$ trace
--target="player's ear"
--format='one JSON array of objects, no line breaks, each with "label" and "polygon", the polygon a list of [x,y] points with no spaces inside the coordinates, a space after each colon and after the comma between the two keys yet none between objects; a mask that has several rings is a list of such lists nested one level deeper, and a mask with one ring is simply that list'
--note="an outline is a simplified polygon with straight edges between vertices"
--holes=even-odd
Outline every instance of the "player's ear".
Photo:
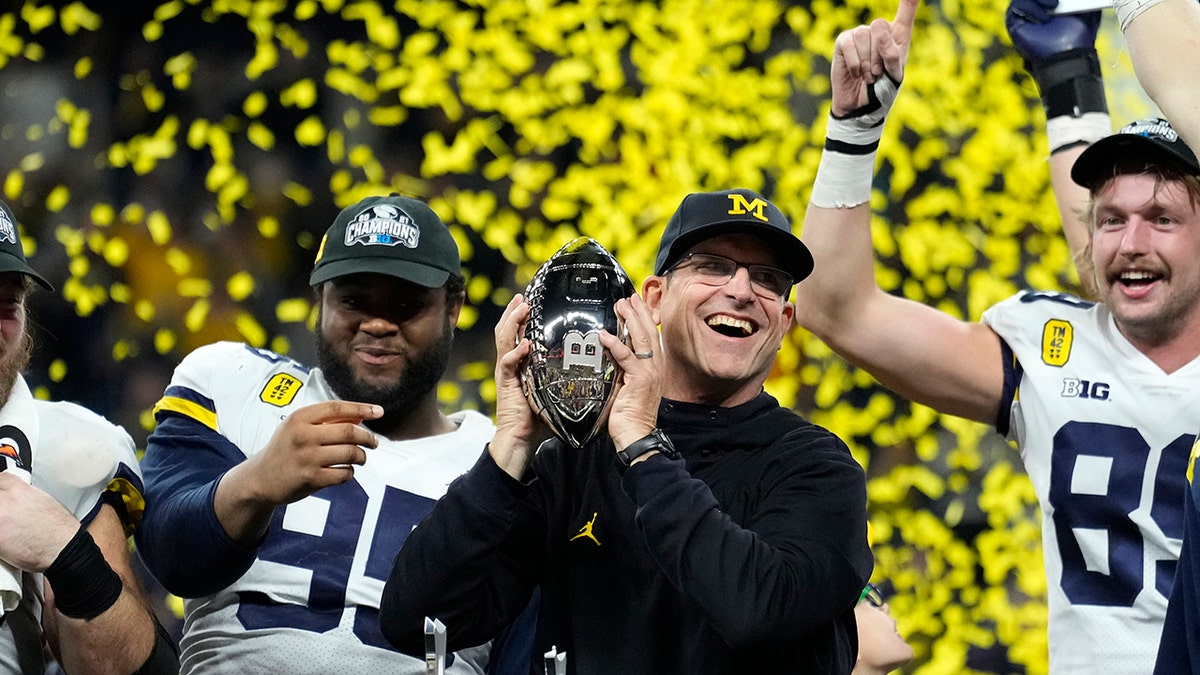
[{"label": "player's ear", "polygon": [[463,298],[460,296],[458,300],[453,302],[447,309],[448,323],[451,328],[457,327],[459,318],[463,305]]},{"label": "player's ear", "polygon": [[660,324],[659,311],[664,293],[668,284],[668,279],[664,276],[650,276],[643,282],[642,289],[642,297],[647,306],[651,311],[654,320],[656,324]]},{"label": "player's ear", "polygon": [[782,304],[783,328],[783,333],[787,333],[793,326],[795,307],[794,303],[785,300]]}]

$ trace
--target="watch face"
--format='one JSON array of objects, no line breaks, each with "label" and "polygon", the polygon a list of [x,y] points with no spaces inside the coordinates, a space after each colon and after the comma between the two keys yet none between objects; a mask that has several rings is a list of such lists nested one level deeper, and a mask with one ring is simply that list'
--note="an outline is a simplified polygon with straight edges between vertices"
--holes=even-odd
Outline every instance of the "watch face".
[{"label": "watch face", "polygon": [[660,453],[665,455],[670,458],[676,458],[679,454],[668,437],[659,430],[656,430],[655,433],[659,441],[656,448]]},{"label": "watch face", "polygon": [[597,242],[587,237],[579,237],[566,244],[539,268],[525,292],[531,309],[523,336],[531,341],[532,351],[521,366],[522,384],[531,406],[556,435],[575,447],[582,447],[602,428],[615,390],[619,369],[600,343],[599,336],[602,329],[625,340],[626,329],[614,310],[616,301],[634,294],[632,282],[615,258]]}]

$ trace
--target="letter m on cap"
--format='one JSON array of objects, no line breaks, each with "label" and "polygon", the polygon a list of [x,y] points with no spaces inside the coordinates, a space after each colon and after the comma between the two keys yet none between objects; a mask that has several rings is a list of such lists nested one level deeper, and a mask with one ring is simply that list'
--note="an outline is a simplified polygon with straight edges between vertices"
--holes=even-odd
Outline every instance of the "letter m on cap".
[{"label": "letter m on cap", "polygon": [[742,194],[736,193],[732,193],[727,195],[733,204],[728,212],[729,215],[742,215],[749,214],[765,223],[768,219],[764,212],[768,202],[756,197],[753,201],[748,201]]}]

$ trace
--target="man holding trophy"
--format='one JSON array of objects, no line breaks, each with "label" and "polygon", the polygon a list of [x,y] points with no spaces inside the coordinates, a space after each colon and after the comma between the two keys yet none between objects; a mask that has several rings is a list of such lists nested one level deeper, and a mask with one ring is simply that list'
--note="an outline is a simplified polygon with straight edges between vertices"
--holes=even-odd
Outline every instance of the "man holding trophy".
[{"label": "man holding trophy", "polygon": [[[561,323],[570,317],[541,315],[554,305],[513,298],[496,329],[497,433],[486,451],[411,534],[397,557],[384,590],[380,623],[386,638],[403,651],[421,654],[423,617],[432,615],[446,624],[450,649],[486,642],[510,623],[540,586],[539,616],[529,672],[540,672],[542,650],[566,652],[574,673],[758,672],[845,673],[853,667],[855,647],[853,606],[873,567],[866,536],[865,476],[840,439],[781,407],[762,387],[793,318],[790,288],[812,271],[812,258],[778,208],[750,189],[691,194],[684,199],[664,230],[654,270],[641,291],[612,303],[618,326],[572,338],[583,349],[597,341],[620,372],[604,408],[603,432],[591,437],[550,427],[558,437],[541,444],[548,422],[564,416],[534,407],[580,408],[561,396],[536,396],[526,365],[548,346],[535,343],[545,334],[525,327]],[[580,264],[580,276],[611,280],[614,271]],[[548,352],[561,357],[571,348],[551,344]],[[605,378],[604,362],[591,368]]]}]

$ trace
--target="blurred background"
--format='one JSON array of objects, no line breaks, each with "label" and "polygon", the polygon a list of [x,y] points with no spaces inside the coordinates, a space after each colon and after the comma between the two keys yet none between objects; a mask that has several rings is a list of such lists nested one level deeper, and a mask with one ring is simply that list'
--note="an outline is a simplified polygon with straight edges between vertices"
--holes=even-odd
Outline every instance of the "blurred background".
[{"label": "blurred background", "polygon": [[[17,216],[33,263],[58,289],[34,295],[31,312],[38,342],[29,376],[38,396],[79,401],[126,427],[141,447],[153,424],[150,412],[184,353],[214,340],[239,340],[312,362],[312,297],[306,281],[320,236],[341,208],[367,195],[394,191],[426,199],[453,228],[468,272],[468,306],[460,321],[450,376],[439,392],[445,407],[492,411],[492,327],[506,301],[560,245],[583,233],[612,250],[639,285],[651,268],[661,228],[687,192],[745,186],[769,196],[799,227],[823,144],[833,40],[839,31],[895,12],[895,1],[636,0],[225,0],[25,2],[0,1],[0,192]],[[1037,503],[1014,449],[991,429],[907,403],[837,357],[804,330],[789,335],[767,388],[783,403],[840,435],[867,472],[877,580],[885,587],[901,632],[917,649],[911,673],[1045,673],[1045,587]],[[1035,87],[1004,33],[1002,0],[925,0],[919,12],[908,71],[881,145],[873,205],[879,281],[885,288],[969,319],[1021,288],[1078,290],[1050,189],[1043,115]],[[1099,46],[1115,126],[1154,112],[1134,80],[1114,17],[1106,15]],[[179,604],[157,590],[164,618]]]}]

